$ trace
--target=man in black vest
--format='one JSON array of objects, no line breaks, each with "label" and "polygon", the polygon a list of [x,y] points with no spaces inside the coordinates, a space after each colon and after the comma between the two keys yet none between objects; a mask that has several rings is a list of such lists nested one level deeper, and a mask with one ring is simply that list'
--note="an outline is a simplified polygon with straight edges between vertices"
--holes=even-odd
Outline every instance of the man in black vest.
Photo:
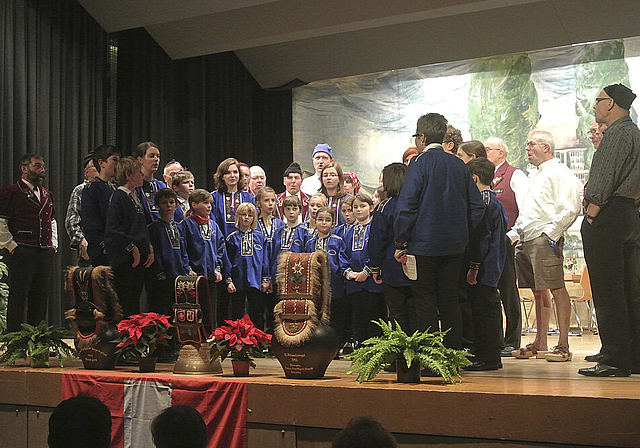
[{"label": "man in black vest", "polygon": [[36,154],[26,154],[19,160],[21,176],[17,183],[0,190],[0,247],[8,250],[11,255],[8,259],[10,290],[7,313],[7,331],[19,331],[26,310],[26,322],[35,326],[46,317],[49,288],[54,255],[57,250],[58,242],[53,195],[41,185],[46,173],[46,167],[43,158]]}]

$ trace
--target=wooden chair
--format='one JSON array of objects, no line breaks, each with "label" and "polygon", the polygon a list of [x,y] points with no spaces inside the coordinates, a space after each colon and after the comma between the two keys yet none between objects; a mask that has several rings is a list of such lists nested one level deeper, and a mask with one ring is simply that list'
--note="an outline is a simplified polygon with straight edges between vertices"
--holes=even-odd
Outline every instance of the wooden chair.
[{"label": "wooden chair", "polygon": [[570,295],[571,302],[576,318],[577,323],[580,330],[579,335],[582,335],[584,330],[578,313],[576,303],[580,302],[584,303],[589,317],[587,329],[591,331],[593,334],[597,334],[597,324],[595,312],[595,308],[592,301],[592,294],[589,274],[586,264],[581,274],[579,283],[582,289],[582,296],[574,295]]}]

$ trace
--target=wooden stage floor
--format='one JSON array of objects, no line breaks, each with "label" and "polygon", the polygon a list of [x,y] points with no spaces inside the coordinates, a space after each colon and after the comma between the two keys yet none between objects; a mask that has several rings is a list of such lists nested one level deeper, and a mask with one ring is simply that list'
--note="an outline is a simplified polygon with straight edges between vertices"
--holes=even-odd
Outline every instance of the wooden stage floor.
[{"label": "wooden stage floor", "polygon": [[[583,360],[584,356],[596,352],[599,347],[599,338],[587,332],[583,337],[570,337],[574,355],[573,362],[551,363],[544,360],[503,358],[504,369],[493,372],[463,372],[461,384],[446,385],[436,378],[424,378],[420,384],[400,384],[395,382],[395,374],[382,373],[373,381],[361,384],[354,381],[354,375],[346,375],[350,362],[343,360],[332,361],[325,378],[317,380],[293,380],[285,378],[277,360],[256,359],[258,366],[245,381],[249,381],[248,402],[249,446],[275,446],[268,443],[258,443],[262,436],[271,431],[282,432],[283,442],[286,431],[298,431],[297,444],[281,444],[277,446],[318,447],[330,446],[330,438],[354,416],[367,415],[374,417],[397,436],[401,446],[483,446],[488,443],[506,446],[640,446],[640,375],[623,378],[586,378],[577,374],[578,368],[593,365]],[[30,369],[23,367],[0,368],[0,403],[22,404],[54,407],[60,400],[60,371],[80,369],[79,361],[70,361],[64,368]],[[171,373],[172,365],[160,363],[158,372],[149,375],[165,376]],[[224,373],[213,377],[232,377],[229,360],[223,363]],[[133,368],[117,367],[116,372],[131,373]],[[530,341],[533,335],[527,335],[522,341]],[[549,336],[550,343],[556,340],[556,336]]]}]

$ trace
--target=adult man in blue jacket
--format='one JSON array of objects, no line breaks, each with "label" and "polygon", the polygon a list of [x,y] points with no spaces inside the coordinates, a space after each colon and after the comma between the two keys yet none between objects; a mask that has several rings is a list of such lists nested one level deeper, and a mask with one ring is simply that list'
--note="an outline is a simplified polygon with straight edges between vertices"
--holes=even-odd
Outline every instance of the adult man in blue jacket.
[{"label": "adult man in blue jacket", "polygon": [[435,331],[439,329],[438,316],[440,317],[442,330],[450,329],[444,341],[446,347],[462,349],[462,322],[458,298],[458,274],[461,260],[469,239],[469,233],[478,223],[484,214],[485,206],[479,191],[461,159],[444,151],[442,143],[447,127],[447,121],[441,114],[429,113],[418,118],[415,142],[420,154],[408,167],[404,184],[398,202],[395,226],[396,242],[396,259],[405,264],[407,253],[415,255],[417,267],[417,279],[412,283],[416,304],[417,329]]}]

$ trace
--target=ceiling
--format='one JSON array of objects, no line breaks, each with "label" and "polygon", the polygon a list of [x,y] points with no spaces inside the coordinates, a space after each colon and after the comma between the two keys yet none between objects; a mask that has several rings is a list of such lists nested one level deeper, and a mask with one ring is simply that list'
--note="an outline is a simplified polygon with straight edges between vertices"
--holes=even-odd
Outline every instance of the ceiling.
[{"label": "ceiling", "polygon": [[624,37],[640,36],[640,0],[468,0],[132,0],[78,0],[102,27],[110,33],[143,26],[172,59],[181,59],[233,50],[263,88],[282,86],[296,79],[306,82],[416,66]]}]

